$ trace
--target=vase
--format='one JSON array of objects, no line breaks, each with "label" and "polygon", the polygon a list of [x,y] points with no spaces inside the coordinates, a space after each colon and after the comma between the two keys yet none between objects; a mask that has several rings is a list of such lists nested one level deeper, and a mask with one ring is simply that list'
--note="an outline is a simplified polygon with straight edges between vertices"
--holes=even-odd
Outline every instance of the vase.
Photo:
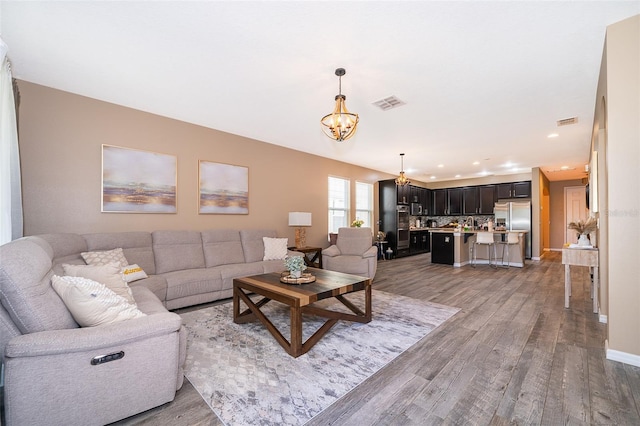
[{"label": "vase", "polygon": [[591,244],[590,240],[588,238],[587,234],[580,234],[579,238],[578,239],[578,246],[590,246]]},{"label": "vase", "polygon": [[290,271],[290,275],[295,278],[301,278],[302,274],[302,271],[298,270],[294,271]]}]

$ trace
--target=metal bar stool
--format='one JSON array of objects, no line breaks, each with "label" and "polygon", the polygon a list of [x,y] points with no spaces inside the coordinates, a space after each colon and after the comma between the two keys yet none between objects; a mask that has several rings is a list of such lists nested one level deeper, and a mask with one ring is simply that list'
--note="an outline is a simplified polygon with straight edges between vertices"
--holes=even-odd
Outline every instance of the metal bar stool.
[{"label": "metal bar stool", "polygon": [[[497,257],[496,244],[494,240],[494,232],[478,232],[476,235],[476,239],[473,244],[473,258],[472,267],[476,268],[475,267],[477,263],[477,254],[478,246],[486,245],[488,249],[488,254],[489,266],[492,267],[497,268]],[[491,259],[492,261],[491,251],[493,248],[493,256],[494,264],[492,265]]]},{"label": "metal bar stool", "polygon": [[506,254],[507,262],[506,267],[509,268],[510,266],[510,260],[509,247],[512,245],[518,245],[519,247],[520,241],[520,237],[521,233],[515,232],[508,232],[506,241],[502,241],[501,244],[503,245],[502,256],[502,262],[501,266],[505,267],[505,252]]}]

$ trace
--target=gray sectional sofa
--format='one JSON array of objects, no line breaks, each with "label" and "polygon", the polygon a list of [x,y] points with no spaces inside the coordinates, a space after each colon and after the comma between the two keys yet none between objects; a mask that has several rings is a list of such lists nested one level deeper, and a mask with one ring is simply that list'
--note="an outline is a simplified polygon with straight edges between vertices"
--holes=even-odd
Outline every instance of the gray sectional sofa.
[{"label": "gray sectional sofa", "polygon": [[[72,424],[92,425],[110,423],[171,401],[183,382],[183,365],[186,355],[186,335],[179,316],[170,310],[231,297],[233,278],[283,270],[282,260],[263,260],[264,252],[263,237],[277,237],[274,230],[208,230],[203,232],[190,231],[123,232],[88,234],[48,234],[22,238],[0,247],[0,352],[4,368],[5,421],[7,425]],[[62,264],[84,264],[81,252],[110,250],[121,247],[129,264],[138,264],[149,277],[130,284],[137,306],[146,316],[113,324],[80,328],[50,283],[53,274],[62,275]],[[119,359],[92,365],[92,358],[121,353],[125,354]],[[290,251],[288,255],[303,255]]]}]

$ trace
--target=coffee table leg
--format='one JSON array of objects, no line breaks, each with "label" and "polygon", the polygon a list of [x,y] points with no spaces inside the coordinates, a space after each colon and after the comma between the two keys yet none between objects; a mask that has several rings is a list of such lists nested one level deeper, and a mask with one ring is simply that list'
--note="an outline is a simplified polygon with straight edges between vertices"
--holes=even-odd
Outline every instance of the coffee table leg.
[{"label": "coffee table leg", "polygon": [[240,290],[236,287],[234,285],[233,292],[233,318],[234,322],[238,319],[240,312],[240,302],[238,293]]},{"label": "coffee table leg", "polygon": [[290,308],[290,321],[291,335],[290,348],[289,352],[291,356],[296,357],[302,355],[302,311],[300,307],[294,307],[296,306]]},{"label": "coffee table leg", "polygon": [[372,286],[368,284],[365,288],[365,317],[367,322],[370,322],[372,319]]}]

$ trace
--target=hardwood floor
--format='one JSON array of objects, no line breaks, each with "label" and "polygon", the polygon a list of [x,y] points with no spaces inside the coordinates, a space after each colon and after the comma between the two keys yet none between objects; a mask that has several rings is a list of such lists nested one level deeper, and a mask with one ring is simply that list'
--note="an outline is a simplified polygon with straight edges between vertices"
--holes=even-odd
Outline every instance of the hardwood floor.
[{"label": "hardwood floor", "polygon": [[[461,308],[459,313],[395,360],[312,420],[308,425],[427,425],[450,424],[492,425],[560,425],[565,424],[640,425],[640,368],[606,360],[604,351],[605,327],[591,311],[587,267],[571,267],[573,290],[570,309],[563,309],[564,270],[558,252],[551,252],[540,262],[527,261],[526,268],[492,269],[486,266],[456,268],[431,264],[429,254],[379,262],[374,289]],[[222,425],[187,380],[173,402],[118,423],[142,425]]]}]

